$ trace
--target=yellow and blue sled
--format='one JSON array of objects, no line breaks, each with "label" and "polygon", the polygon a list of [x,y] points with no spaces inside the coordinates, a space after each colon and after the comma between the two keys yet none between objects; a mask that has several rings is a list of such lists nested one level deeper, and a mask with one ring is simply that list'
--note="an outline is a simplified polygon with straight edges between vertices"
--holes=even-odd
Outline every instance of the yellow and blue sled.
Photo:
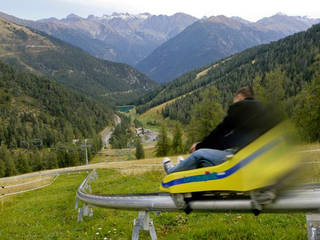
[{"label": "yellow and blue sled", "polygon": [[245,192],[259,189],[274,185],[282,178],[289,173],[296,169],[300,161],[294,148],[292,142],[294,134],[292,134],[292,126],[287,122],[283,122],[268,131],[239,151],[225,162],[219,165],[215,166],[201,168],[169,174],[163,180],[160,187],[161,190],[172,193],[184,193],[216,191],[228,191]]}]

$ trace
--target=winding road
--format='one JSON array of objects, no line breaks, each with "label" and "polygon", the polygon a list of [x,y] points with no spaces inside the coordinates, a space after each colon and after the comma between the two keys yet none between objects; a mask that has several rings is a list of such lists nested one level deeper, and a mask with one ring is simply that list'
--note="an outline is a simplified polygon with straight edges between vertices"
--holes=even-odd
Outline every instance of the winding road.
[{"label": "winding road", "polygon": [[[114,127],[111,127],[109,126],[105,128],[101,133],[102,139],[104,146],[105,147],[107,147],[109,145],[109,141],[114,130]],[[114,122],[115,126],[119,125],[121,123],[121,119],[118,115],[114,115]]]}]

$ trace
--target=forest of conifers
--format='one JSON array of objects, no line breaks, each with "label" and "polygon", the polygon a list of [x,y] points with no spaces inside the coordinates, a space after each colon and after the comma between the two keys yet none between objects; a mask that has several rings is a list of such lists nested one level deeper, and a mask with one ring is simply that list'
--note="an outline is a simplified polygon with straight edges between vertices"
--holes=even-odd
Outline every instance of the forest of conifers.
[{"label": "forest of conifers", "polygon": [[[91,148],[93,152],[101,148],[101,138],[96,134],[112,121],[113,111],[110,107],[106,107],[82,95],[49,80],[29,73],[20,72],[9,66],[0,62],[0,143],[1,147],[0,154],[0,176],[7,176],[28,171],[67,166],[76,165],[84,161],[84,155],[76,145],[71,144],[73,139],[78,139],[80,144],[86,138],[92,138],[93,147]],[[18,151],[11,151],[16,149],[21,149]],[[18,163],[16,167],[14,163]]]},{"label": "forest of conifers", "polygon": [[[137,112],[142,113],[153,107],[172,99],[181,97],[175,101],[167,105],[162,111],[163,117],[178,120],[185,124],[189,123],[191,118],[191,107],[201,101],[200,92],[204,91],[208,85],[214,84],[218,89],[220,96],[219,100],[225,110],[231,102],[233,96],[237,89],[243,86],[252,85],[256,77],[262,77],[262,84],[264,84],[265,74],[279,69],[286,75],[283,84],[286,99],[290,99],[295,96],[311,83],[312,79],[315,77],[316,69],[313,65],[316,60],[316,56],[320,53],[320,25],[315,25],[307,31],[299,33],[269,44],[262,45],[249,49],[213,64],[187,73],[170,83],[161,87],[151,95],[140,100]],[[197,74],[209,68],[207,74],[197,78]]]},{"label": "forest of conifers", "polygon": [[[304,140],[308,142],[320,141],[320,62],[320,25],[315,25],[309,30],[272,43],[255,47],[197,70],[187,73],[170,83],[162,86],[136,101],[138,113],[142,113],[153,107],[172,99],[178,98],[163,108],[161,112],[163,117],[179,121],[184,127],[185,137],[187,141],[181,142],[181,126],[177,125],[172,142],[168,145],[165,127],[161,129],[159,139],[164,143],[166,151],[160,151],[162,146],[158,146],[157,156],[168,154],[167,150],[171,149],[171,153],[177,154],[187,150],[189,144],[202,138],[222,119],[232,100],[234,94],[239,88],[248,85],[253,86],[259,99],[267,104],[276,105],[281,109],[283,115],[292,119]],[[111,123],[113,114],[112,109],[82,95],[42,77],[20,72],[0,62],[0,120],[2,124],[0,128],[0,177],[37,170],[76,165],[84,162],[84,153],[80,146],[85,138],[90,138],[92,145],[90,155],[96,153],[102,146],[101,139],[97,134],[102,128]],[[127,131],[132,121],[123,117],[123,123],[116,127],[110,143],[115,147],[122,148],[134,143],[133,132]],[[71,144],[73,139],[79,140],[77,144]],[[203,72],[207,74],[198,74]]]}]

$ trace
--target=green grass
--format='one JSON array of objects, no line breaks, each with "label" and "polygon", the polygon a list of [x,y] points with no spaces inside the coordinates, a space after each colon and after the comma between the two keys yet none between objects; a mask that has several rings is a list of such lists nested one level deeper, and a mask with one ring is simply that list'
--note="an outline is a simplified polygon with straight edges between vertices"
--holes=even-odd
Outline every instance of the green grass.
[{"label": "green grass", "polygon": [[135,154],[135,148],[131,149],[106,149],[101,151],[90,160],[90,163],[109,162],[127,161],[134,160],[136,159]]},{"label": "green grass", "polygon": [[[135,148],[131,148],[133,149],[105,149],[101,151],[93,157],[90,161],[90,163],[111,162],[127,161],[136,160],[135,152]],[[148,147],[153,144],[151,143],[147,144],[144,144],[145,159],[154,158],[156,157],[156,148],[154,147]]]},{"label": "green grass", "polygon": [[[77,212],[74,208],[75,191],[86,176],[86,172],[79,174],[61,175],[53,185],[43,189],[0,200],[0,240],[13,239],[107,239],[121,240],[131,239],[131,235],[133,219],[137,217],[137,212],[113,210],[94,207],[94,217],[84,217],[84,221],[77,223]],[[192,239],[196,240],[205,239],[269,239],[306,239],[307,233],[304,214],[277,214],[261,215],[256,217],[251,214],[236,214],[222,213],[218,214],[208,213],[192,213],[188,215],[181,213],[163,213],[159,216],[152,215],[156,228],[158,239],[181,240]],[[164,175],[158,171],[149,172],[135,176],[122,176],[117,171],[109,170],[98,170],[99,177],[92,185],[93,191],[97,193],[131,193],[154,192],[159,190],[159,183]],[[142,232],[140,240],[150,239],[148,232]]]},{"label": "green grass", "polygon": [[156,156],[156,148],[154,147],[152,148],[144,148],[145,156],[146,160],[148,158],[155,158]]}]

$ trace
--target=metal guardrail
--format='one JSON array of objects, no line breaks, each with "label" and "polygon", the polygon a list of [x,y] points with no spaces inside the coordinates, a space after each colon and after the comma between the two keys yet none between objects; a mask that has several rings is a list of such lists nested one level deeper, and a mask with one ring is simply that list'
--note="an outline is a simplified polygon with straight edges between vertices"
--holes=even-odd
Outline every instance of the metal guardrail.
[{"label": "metal guardrail", "polygon": [[[78,208],[78,200],[82,201],[84,204],[83,208],[79,208],[78,213],[78,221],[82,220],[83,216],[93,216],[92,206],[108,208],[132,210],[139,211],[138,217],[134,222],[132,240],[139,240],[139,230],[149,230],[152,240],[157,239],[154,229],[153,223],[148,214],[151,211],[155,212],[170,211],[183,211],[184,209],[179,202],[177,196],[166,193],[134,194],[108,195],[98,195],[92,194],[90,184],[97,176],[96,172],[92,171],[82,183],[79,187],[76,194],[76,208]],[[298,212],[307,213],[307,222],[309,238],[315,240],[320,238],[320,216],[318,213],[320,209],[320,184],[305,185],[299,188],[288,190],[282,193],[273,201],[264,205],[261,211],[263,213],[281,213]],[[247,212],[252,213],[255,209],[255,205],[252,198],[246,199],[224,199],[198,200],[190,201],[188,207],[193,211],[218,212]]]}]

